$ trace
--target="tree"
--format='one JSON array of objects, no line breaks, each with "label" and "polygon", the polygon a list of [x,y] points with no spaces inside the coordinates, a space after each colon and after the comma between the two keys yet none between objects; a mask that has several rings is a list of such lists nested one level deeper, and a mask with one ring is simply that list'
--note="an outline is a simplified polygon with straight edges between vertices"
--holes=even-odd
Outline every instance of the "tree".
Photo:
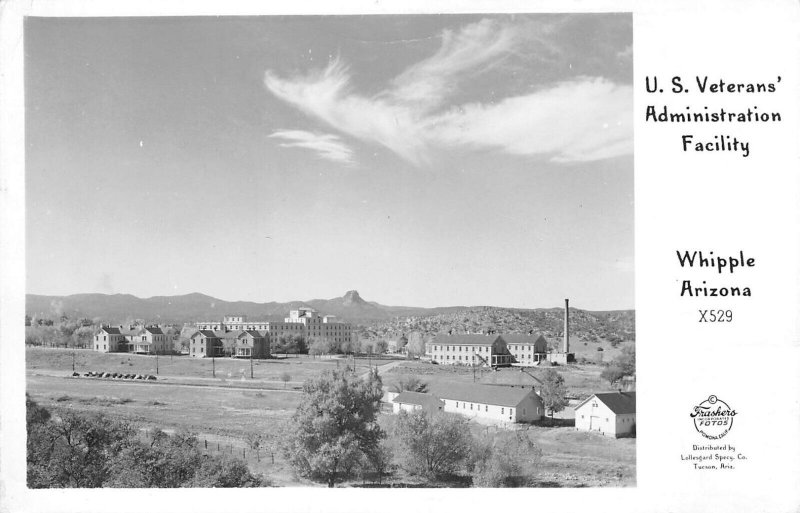
[{"label": "tree", "polygon": [[362,472],[362,476],[366,477],[368,471],[372,471],[377,477],[378,484],[382,484],[382,477],[387,474],[392,465],[394,455],[391,447],[383,440],[371,451],[364,454],[359,464]]},{"label": "tree", "polygon": [[425,354],[425,344],[424,339],[421,333],[417,332],[413,332],[409,334],[408,341],[406,348],[409,355],[415,356],[419,357]]},{"label": "tree", "polygon": [[236,338],[227,336],[222,338],[221,337],[221,341],[224,355],[228,356],[232,356],[235,352]]},{"label": "tree", "polygon": [[271,349],[273,353],[283,353],[284,355],[293,354],[301,354],[307,352],[305,345],[305,340],[302,335],[285,333],[278,337],[276,342]]},{"label": "tree", "polygon": [[365,354],[369,354],[369,355],[373,354],[374,348],[374,344],[373,340],[365,339],[361,341],[361,352]]},{"label": "tree", "polygon": [[171,436],[157,429],[152,434],[150,444],[140,441],[135,426],[124,421],[112,420],[105,416],[80,414],[66,409],[58,411],[58,421],[52,420],[50,413],[28,398],[26,421],[28,430],[27,449],[27,479],[29,488],[80,487],[141,487],[150,488],[256,486],[262,483],[260,477],[251,475],[244,463],[202,454],[195,436],[187,432],[180,432]]},{"label": "tree", "polygon": [[127,423],[112,420],[102,415],[81,415],[68,410],[59,412],[59,422],[53,422],[33,401],[28,400],[28,438],[27,442],[28,478],[28,487],[33,488],[69,487],[94,488],[103,486],[111,474],[112,458],[121,453],[135,443],[135,429]]},{"label": "tree", "polygon": [[284,447],[285,455],[296,472],[301,476],[326,483],[331,488],[338,481],[351,477],[354,469],[362,457],[375,451],[379,442],[385,435],[376,421],[382,395],[381,381],[376,371],[371,372],[366,380],[356,378],[344,371],[332,370],[305,382],[301,402],[292,418],[291,428]]},{"label": "tree", "polygon": [[310,338],[309,354],[315,355],[319,355],[330,354],[331,350],[330,344],[328,340],[324,338]]},{"label": "tree", "polygon": [[427,392],[427,383],[426,383],[416,376],[412,376],[402,375],[392,387],[392,391],[399,393],[406,391],[410,391],[423,393]]},{"label": "tree", "polygon": [[284,371],[280,376],[281,381],[285,382],[284,383],[284,389],[286,388],[287,384],[291,379],[291,375],[287,372]]},{"label": "tree", "polygon": [[568,403],[566,396],[566,388],[564,384],[564,379],[559,373],[552,369],[547,369],[542,376],[542,383],[540,395],[543,401],[545,408],[550,411],[551,420],[555,412],[562,411]]},{"label": "tree", "polygon": [[386,353],[388,347],[388,343],[384,339],[380,339],[374,342],[374,349],[377,354],[382,354]]},{"label": "tree", "polygon": [[92,341],[94,336],[95,328],[92,326],[82,326],[73,331],[72,337],[74,340],[74,346],[77,347],[83,347],[81,348],[91,347]]},{"label": "tree", "polygon": [[630,345],[623,347],[619,355],[614,359],[614,363],[619,366],[624,375],[636,376],[636,362],[635,345],[631,344]]},{"label": "tree", "polygon": [[533,441],[529,433],[524,431],[516,431],[482,439],[477,448],[473,453],[473,469],[472,473],[473,485],[479,487],[520,487],[529,486],[536,471],[541,458],[541,450]]},{"label": "tree", "polygon": [[402,464],[408,472],[414,475],[424,475],[435,478],[449,475],[461,469],[469,455],[472,439],[467,420],[459,415],[439,412],[431,414],[419,410],[409,413],[402,410],[398,416],[395,431],[400,447]]},{"label": "tree", "polygon": [[608,381],[611,386],[614,386],[614,384],[619,382],[626,374],[621,367],[617,365],[612,363],[603,369],[600,376],[604,380]]}]

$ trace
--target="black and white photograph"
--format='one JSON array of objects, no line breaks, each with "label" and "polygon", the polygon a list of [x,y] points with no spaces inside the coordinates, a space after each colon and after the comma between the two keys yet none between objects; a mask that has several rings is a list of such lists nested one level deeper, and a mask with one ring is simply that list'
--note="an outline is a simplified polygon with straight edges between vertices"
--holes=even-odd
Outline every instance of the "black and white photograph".
[{"label": "black and white photograph", "polygon": [[398,513],[489,512],[502,509],[634,513],[757,512],[796,513],[800,504],[800,264],[800,37],[800,4],[793,0],[598,0],[512,0],[291,2],[136,0],[0,0],[0,513],[203,513],[207,512]]},{"label": "black and white photograph", "polygon": [[225,488],[242,487],[453,488],[484,487],[570,488],[636,487],[636,338],[634,304],[632,13],[538,14],[519,13],[191,17],[32,17],[25,19],[26,257],[25,345],[27,477],[28,488]]}]

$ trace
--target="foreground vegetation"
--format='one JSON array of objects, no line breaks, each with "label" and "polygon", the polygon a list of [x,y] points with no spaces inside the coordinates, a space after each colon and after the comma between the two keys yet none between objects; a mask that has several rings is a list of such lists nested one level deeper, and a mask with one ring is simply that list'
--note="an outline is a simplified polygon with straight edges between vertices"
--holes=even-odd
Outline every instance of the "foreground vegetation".
[{"label": "foreground vegetation", "polygon": [[145,443],[140,439],[138,429],[134,424],[102,415],[88,415],[65,408],[52,412],[27,397],[26,405],[27,449],[27,483],[29,488],[82,488],[115,487],[176,488],[183,487],[241,487],[264,486],[263,479],[252,474],[244,463],[235,459],[204,454],[200,451],[196,437],[186,431],[172,436],[160,431],[153,432],[150,444]]},{"label": "foreground vegetation", "polygon": [[[193,432],[199,452],[238,460],[254,475],[264,475],[272,486],[328,486],[325,480],[299,471],[282,448],[288,445],[287,433],[297,432],[291,420],[305,400],[300,380],[317,379],[327,371],[343,373],[348,361],[302,356],[256,363],[255,380],[243,379],[239,370],[249,362],[218,358],[218,379],[211,379],[211,361],[176,357],[171,364],[168,357],[162,357],[160,380],[146,383],[71,377],[72,350],[28,348],[26,352],[28,363],[27,389],[35,401],[54,413],[64,410],[91,417],[101,416],[155,432],[162,430],[170,433]],[[511,476],[503,486],[627,486],[635,483],[635,439],[611,439],[592,433],[577,432],[565,422],[522,427],[522,431],[507,431],[481,426],[456,416],[425,424],[418,419],[410,431],[412,416],[389,415],[386,403],[378,404],[375,420],[383,435],[367,459],[360,450],[345,458],[347,471],[333,479],[336,486],[490,486],[489,482]],[[383,389],[417,387],[442,381],[472,382],[470,369],[445,368],[421,362],[402,361],[379,375]],[[466,444],[468,456],[445,471],[414,462],[411,440],[437,439],[440,432],[459,433]],[[115,370],[114,366],[147,372],[156,358],[143,356],[129,356],[78,351],[77,370]],[[565,379],[566,386],[603,386],[599,366],[554,366]],[[369,367],[359,360],[355,375],[345,373],[353,386],[363,383]],[[279,378],[284,369],[293,376],[288,388]],[[518,462],[503,453],[506,447],[517,447],[510,453],[522,456]],[[539,378],[548,369],[530,369]],[[209,376],[202,379],[191,378],[193,372]],[[410,433],[427,433],[424,437],[406,435]],[[499,372],[520,372],[514,369]]]}]

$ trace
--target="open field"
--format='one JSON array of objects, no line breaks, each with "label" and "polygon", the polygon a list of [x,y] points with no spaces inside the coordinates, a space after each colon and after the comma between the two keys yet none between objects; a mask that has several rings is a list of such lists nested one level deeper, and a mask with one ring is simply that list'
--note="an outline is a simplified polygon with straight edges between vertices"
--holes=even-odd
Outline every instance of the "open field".
[{"label": "open field", "polygon": [[[299,386],[308,378],[318,375],[323,371],[345,365],[346,361],[341,358],[315,358],[305,355],[259,360],[253,360],[253,379],[250,378],[250,359],[217,358],[213,361],[208,358],[191,358],[187,356],[159,356],[157,362],[155,356],[138,355],[121,353],[98,353],[91,350],[77,349],[79,350],[29,347],[26,351],[26,368],[30,371],[37,371],[41,373],[57,373],[72,372],[73,353],[75,360],[75,370],[83,374],[88,371],[98,371],[147,374],[157,375],[156,362],[158,366],[158,380],[222,380],[253,381],[262,384],[269,382],[283,387],[282,374],[287,373],[290,377],[289,385]],[[358,359],[356,363],[357,372],[367,372],[369,368],[367,359]]]},{"label": "open field", "polygon": [[[305,379],[327,369],[346,364],[343,360],[302,357],[256,362],[254,381],[249,378],[249,361],[216,359],[218,379],[210,377],[210,361],[176,357],[170,362],[168,356],[159,358],[159,381],[149,382],[69,377],[72,371],[72,350],[31,348],[27,350],[27,390],[34,400],[49,408],[70,408],[85,412],[98,412],[132,421],[144,429],[159,428],[170,431],[186,429],[197,434],[200,440],[208,441],[208,451],[227,451],[237,457],[244,457],[252,471],[264,474],[276,486],[319,486],[293,476],[287,463],[280,454],[275,454],[275,462],[262,450],[258,456],[246,446],[246,435],[253,431],[269,432],[292,415],[301,397],[298,378]],[[577,432],[569,427],[530,426],[543,453],[537,483],[541,486],[629,486],[635,484],[635,439],[612,439],[589,433]],[[381,375],[387,387],[406,374],[416,374],[428,382],[455,381],[472,382],[472,370],[447,368],[426,363],[410,361],[372,360],[373,364],[388,365]],[[153,357],[93,353],[89,351],[76,351],[76,370],[82,372],[90,370],[133,373],[154,373]],[[573,382],[586,389],[599,381],[599,367],[578,365],[556,367],[565,377],[569,386]],[[395,485],[419,485],[424,484],[398,471],[386,481]],[[284,369],[293,377],[285,391],[279,378]],[[368,360],[357,359],[357,371],[362,374],[368,370]],[[242,379],[241,368],[246,368],[246,377]],[[510,368],[499,372],[519,372]],[[476,432],[486,428],[475,425]],[[544,369],[534,369],[535,375]]]},{"label": "open field", "polygon": [[[491,373],[497,372],[506,373],[520,372],[520,368],[506,368],[497,370],[483,369],[473,369],[469,367],[438,365],[415,361],[404,361],[385,373],[381,373],[384,385],[391,386],[398,382],[405,375],[418,377],[423,381],[431,385],[443,382],[459,382],[472,383]],[[551,367],[534,367],[524,368],[526,372],[540,379],[546,369],[553,369],[560,373],[564,378],[566,386],[572,396],[585,397],[599,391],[607,391],[611,389],[608,383],[600,378],[602,367],[597,365],[570,364]]]}]

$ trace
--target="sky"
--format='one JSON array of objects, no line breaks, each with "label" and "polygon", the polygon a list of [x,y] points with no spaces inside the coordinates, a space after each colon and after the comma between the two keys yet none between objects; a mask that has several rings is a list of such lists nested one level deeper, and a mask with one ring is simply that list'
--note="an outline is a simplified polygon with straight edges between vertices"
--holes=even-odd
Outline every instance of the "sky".
[{"label": "sky", "polygon": [[527,308],[562,306],[568,296],[573,307],[598,310],[634,308],[633,227],[632,31],[630,14],[530,15],[444,15],[146,18],[28,18],[25,25],[26,163],[26,259],[29,294],[128,293],[143,297],[201,292],[224,300],[283,301],[338,297],[355,288],[364,299],[388,305],[424,306],[485,305]]}]

